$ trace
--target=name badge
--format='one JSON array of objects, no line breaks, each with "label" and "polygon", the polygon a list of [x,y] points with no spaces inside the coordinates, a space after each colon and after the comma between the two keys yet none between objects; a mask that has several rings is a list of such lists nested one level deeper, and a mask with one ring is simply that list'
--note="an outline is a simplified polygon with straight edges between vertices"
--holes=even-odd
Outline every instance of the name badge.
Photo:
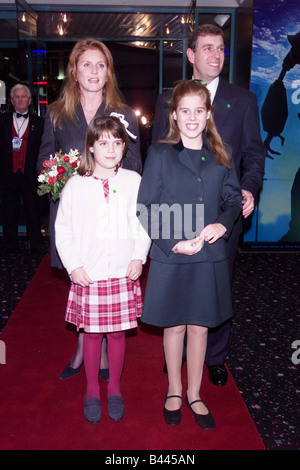
[{"label": "name badge", "polygon": [[22,144],[22,140],[24,139],[18,137],[14,137],[12,141],[13,150],[20,150]]}]

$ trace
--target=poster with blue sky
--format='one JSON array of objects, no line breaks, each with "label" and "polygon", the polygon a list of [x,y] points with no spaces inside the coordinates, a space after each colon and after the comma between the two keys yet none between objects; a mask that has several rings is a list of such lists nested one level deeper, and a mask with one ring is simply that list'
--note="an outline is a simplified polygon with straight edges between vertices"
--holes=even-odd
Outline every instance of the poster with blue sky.
[{"label": "poster with blue sky", "polygon": [[245,231],[244,242],[267,243],[277,243],[283,247],[286,242],[299,247],[300,235],[299,231],[300,219],[299,197],[300,187],[300,37],[300,7],[299,0],[255,0],[254,5],[252,58],[251,71],[251,90],[257,95],[261,124],[261,133],[267,152],[264,182],[256,210],[252,217],[251,226]]}]

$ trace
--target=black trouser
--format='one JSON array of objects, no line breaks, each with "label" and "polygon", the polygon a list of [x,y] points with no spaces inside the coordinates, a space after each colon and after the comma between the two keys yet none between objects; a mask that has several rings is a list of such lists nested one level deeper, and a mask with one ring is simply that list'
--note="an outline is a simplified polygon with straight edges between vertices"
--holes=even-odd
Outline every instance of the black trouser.
[{"label": "black trouser", "polygon": [[41,244],[41,230],[39,218],[39,208],[37,190],[37,184],[30,182],[22,172],[18,169],[17,173],[13,174],[10,179],[10,186],[3,187],[2,194],[3,224],[4,247],[9,248],[16,248],[17,244],[18,230],[21,196],[23,200],[27,233],[32,249],[40,248]]},{"label": "black trouser", "polygon": [[[205,362],[208,365],[224,365],[227,356],[229,351],[229,345],[231,330],[231,320],[228,320],[217,327],[209,329],[208,332],[207,348]],[[234,238],[230,237],[227,243],[228,255],[229,268],[231,280],[232,285],[233,276],[234,264],[238,247],[239,237],[235,236]]]}]

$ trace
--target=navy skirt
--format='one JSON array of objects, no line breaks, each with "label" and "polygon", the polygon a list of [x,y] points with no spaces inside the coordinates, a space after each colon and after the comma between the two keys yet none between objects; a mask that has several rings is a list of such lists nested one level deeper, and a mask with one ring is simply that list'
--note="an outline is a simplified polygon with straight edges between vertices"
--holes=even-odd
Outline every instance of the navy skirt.
[{"label": "navy skirt", "polygon": [[215,327],[232,317],[232,303],[230,278],[227,258],[221,261],[210,263],[168,264],[151,260],[147,282],[141,321],[147,324],[163,327],[169,327],[184,324],[191,324],[209,327]]}]

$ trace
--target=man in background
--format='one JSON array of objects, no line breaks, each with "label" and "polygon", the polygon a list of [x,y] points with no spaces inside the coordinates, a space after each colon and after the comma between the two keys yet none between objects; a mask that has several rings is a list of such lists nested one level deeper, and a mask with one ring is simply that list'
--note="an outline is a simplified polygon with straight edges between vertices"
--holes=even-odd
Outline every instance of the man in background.
[{"label": "man in background", "polygon": [[41,226],[40,228],[37,188],[38,183],[36,165],[43,132],[44,120],[40,117],[29,112],[29,107],[31,103],[31,93],[28,87],[22,84],[17,84],[11,89],[10,98],[14,110],[0,115],[0,178],[2,194],[3,236],[5,253],[15,252],[17,248],[19,217],[21,197],[23,200],[27,234],[31,251],[41,251],[42,247]]}]

